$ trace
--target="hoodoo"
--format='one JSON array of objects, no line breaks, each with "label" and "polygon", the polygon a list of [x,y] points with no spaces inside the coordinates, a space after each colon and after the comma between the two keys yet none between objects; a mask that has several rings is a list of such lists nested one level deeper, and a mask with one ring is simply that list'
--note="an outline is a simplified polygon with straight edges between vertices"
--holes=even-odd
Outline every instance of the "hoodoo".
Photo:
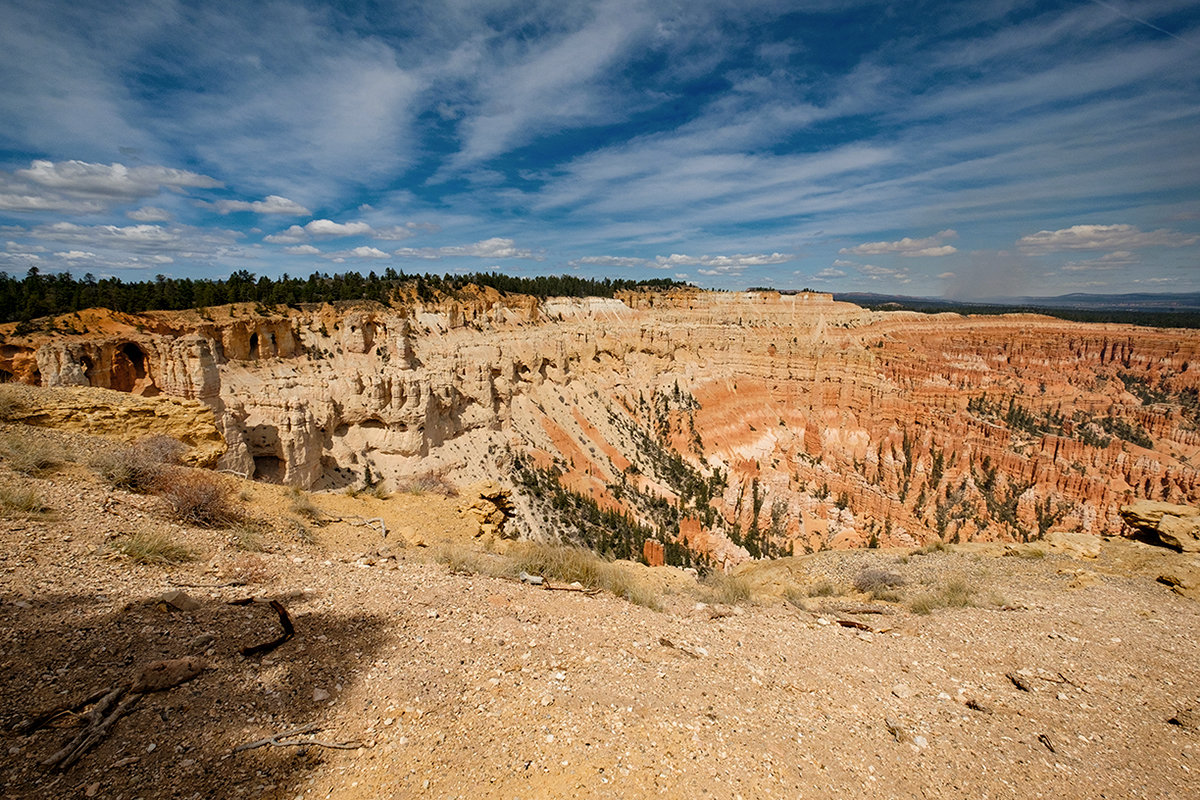
[{"label": "hoodoo", "polygon": [[258,480],[307,488],[334,488],[441,474],[464,486],[491,479],[512,493],[516,529],[530,536],[566,535],[616,555],[724,563],[831,548],[978,540],[1026,541],[1057,531],[1114,534],[1123,528],[1119,509],[1136,499],[1186,503],[1200,502],[1200,427],[1195,400],[1200,381],[1200,341],[1184,332],[1069,322],[1034,316],[972,317],[873,312],[815,293],[628,292],[614,299],[534,299],[473,287],[455,294],[386,306],[375,303],[270,307],[242,304],[193,312],[83,313],[21,336],[5,325],[0,368],[10,379],[48,386],[96,386],[143,396],[166,395],[197,400],[211,408],[228,446],[220,466]]}]

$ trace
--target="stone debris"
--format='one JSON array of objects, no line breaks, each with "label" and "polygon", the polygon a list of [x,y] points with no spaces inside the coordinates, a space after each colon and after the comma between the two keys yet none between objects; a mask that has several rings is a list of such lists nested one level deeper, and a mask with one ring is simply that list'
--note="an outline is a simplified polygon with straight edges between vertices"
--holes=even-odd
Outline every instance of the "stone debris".
[{"label": "stone debris", "polygon": [[194,611],[200,608],[201,604],[181,590],[171,590],[160,595],[155,601],[161,610],[179,611],[188,612]]},{"label": "stone debris", "polygon": [[460,513],[473,516],[478,520],[479,527],[476,537],[509,538],[506,527],[507,521],[513,517],[514,511],[511,501],[511,493],[495,482],[489,481],[472,488],[468,494],[469,500],[459,507]]}]

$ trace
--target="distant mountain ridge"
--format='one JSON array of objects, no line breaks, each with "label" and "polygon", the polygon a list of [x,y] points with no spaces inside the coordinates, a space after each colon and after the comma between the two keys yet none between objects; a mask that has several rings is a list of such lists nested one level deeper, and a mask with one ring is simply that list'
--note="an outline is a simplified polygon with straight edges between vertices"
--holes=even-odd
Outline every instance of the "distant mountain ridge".
[{"label": "distant mountain ridge", "polygon": [[1139,311],[1152,312],[1175,311],[1200,311],[1200,292],[1186,293],[1145,293],[1099,294],[1077,293],[1048,297],[1006,297],[966,300],[869,293],[834,293],[835,299],[862,305],[875,306],[887,303],[933,305],[952,307],[975,306],[986,308],[996,307],[1066,309],[1100,311]]}]

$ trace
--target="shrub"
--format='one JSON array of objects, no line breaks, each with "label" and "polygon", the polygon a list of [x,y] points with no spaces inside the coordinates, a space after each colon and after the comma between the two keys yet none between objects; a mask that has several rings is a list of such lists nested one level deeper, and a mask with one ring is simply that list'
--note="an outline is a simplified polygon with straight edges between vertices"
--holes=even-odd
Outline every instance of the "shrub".
[{"label": "shrub", "polygon": [[0,438],[0,455],[8,466],[15,471],[31,475],[35,475],[61,463],[66,459],[66,454],[60,446],[44,439],[21,434],[16,432],[11,432]]},{"label": "shrub", "polygon": [[856,590],[863,593],[873,595],[878,592],[885,591],[904,584],[904,578],[896,573],[876,568],[869,568],[861,571],[855,578],[853,583]]},{"label": "shrub", "polygon": [[2,486],[0,490],[0,510],[6,515],[10,514],[35,515],[47,512],[49,508],[38,493],[34,489],[8,486]]},{"label": "shrub", "polygon": [[936,552],[951,552],[951,547],[941,540],[933,540],[910,552],[910,556],[929,555]]},{"label": "shrub", "polygon": [[228,486],[215,475],[201,470],[175,467],[164,470],[154,486],[168,503],[176,517],[182,522],[202,527],[224,527],[239,520],[239,515],[230,505],[231,492]]},{"label": "shrub", "polygon": [[143,492],[154,489],[164,470],[170,465],[177,465],[187,448],[180,441],[164,436],[151,436],[143,439],[132,445],[111,450],[93,459],[92,465],[112,486]]},{"label": "shrub", "polygon": [[435,472],[429,472],[416,475],[397,483],[396,492],[417,495],[428,493],[440,494],[448,497],[454,497],[458,495],[458,489],[444,474]]},{"label": "shrub", "polygon": [[140,531],[118,540],[109,545],[112,551],[136,563],[143,564],[174,564],[191,560],[192,556],[191,552],[162,533]]}]

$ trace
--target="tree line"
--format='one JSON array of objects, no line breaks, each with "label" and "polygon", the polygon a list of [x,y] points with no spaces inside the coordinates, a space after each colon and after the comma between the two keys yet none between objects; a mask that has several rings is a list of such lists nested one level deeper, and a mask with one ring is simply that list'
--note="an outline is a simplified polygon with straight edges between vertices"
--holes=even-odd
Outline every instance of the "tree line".
[{"label": "tree line", "polygon": [[373,271],[365,276],[356,272],[332,274],[314,272],[307,278],[284,276],[274,279],[240,270],[223,279],[172,278],[160,274],[152,280],[127,282],[115,277],[98,279],[89,273],[78,279],[68,273],[44,275],[34,266],[22,279],[0,272],[0,322],[25,321],[98,307],[129,313],[158,310],[180,310],[246,302],[272,305],[367,300],[390,304],[403,290],[413,290],[418,298],[426,301],[453,294],[470,285],[490,287],[503,293],[531,295],[543,299],[550,296],[611,297],[622,290],[679,288],[688,284],[668,279],[633,280],[623,279],[593,279],[567,275],[525,278],[493,272],[456,275],[408,274],[389,268],[380,275]]}]

